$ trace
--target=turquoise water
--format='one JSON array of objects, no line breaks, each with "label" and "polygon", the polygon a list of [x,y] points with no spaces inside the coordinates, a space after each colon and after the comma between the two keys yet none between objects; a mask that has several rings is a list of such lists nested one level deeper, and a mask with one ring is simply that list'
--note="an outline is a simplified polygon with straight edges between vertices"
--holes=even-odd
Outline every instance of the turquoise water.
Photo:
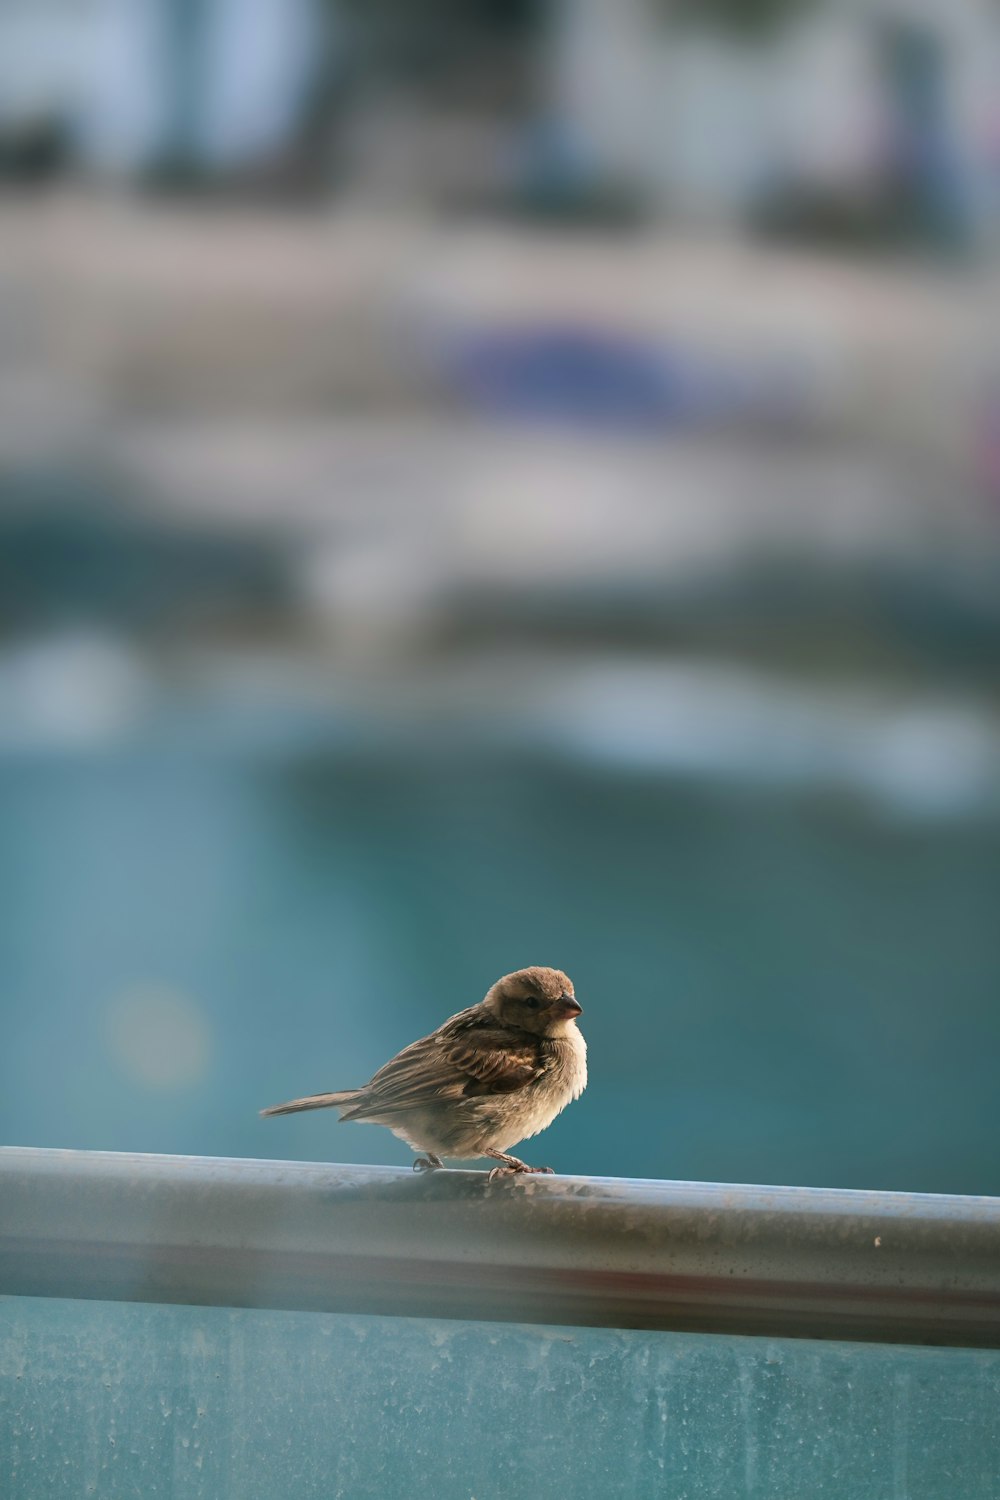
[{"label": "turquoise water", "polygon": [[482,994],[498,973],[532,962],[560,965],[575,978],[591,1053],[591,1088],[525,1156],[571,1172],[1000,1194],[1000,924],[1000,834],[994,821],[901,819],[850,797],[700,783],[512,753],[278,747],[271,753],[161,745],[6,757],[0,767],[0,976],[6,1044],[0,1053],[0,1137],[5,1143],[386,1162],[408,1161],[406,1149],[379,1128],[338,1125],[329,1114],[261,1122],[258,1107],[299,1093],[360,1083],[394,1050]]}]

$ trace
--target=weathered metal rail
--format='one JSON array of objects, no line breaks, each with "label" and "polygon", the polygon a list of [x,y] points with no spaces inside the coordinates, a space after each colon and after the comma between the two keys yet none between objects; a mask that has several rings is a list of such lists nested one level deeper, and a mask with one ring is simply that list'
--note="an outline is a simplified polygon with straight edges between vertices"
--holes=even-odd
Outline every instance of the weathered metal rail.
[{"label": "weathered metal rail", "polygon": [[534,1177],[487,1184],[485,1173],[448,1171],[418,1176],[396,1169],[302,1163],[4,1148],[0,1150],[0,1294],[312,1310],[1000,1348],[1000,1199],[594,1178]]}]

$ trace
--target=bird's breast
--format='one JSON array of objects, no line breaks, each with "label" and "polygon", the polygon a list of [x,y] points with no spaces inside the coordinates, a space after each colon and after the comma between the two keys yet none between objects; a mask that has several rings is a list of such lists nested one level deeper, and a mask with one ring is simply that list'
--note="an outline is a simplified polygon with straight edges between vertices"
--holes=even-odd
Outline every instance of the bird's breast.
[{"label": "bird's breast", "polygon": [[585,1039],[575,1024],[570,1024],[563,1035],[548,1040],[547,1047],[549,1051],[549,1065],[546,1071],[547,1079],[554,1093],[563,1096],[560,1108],[582,1094],[587,1082],[587,1051]]},{"label": "bird's breast", "polygon": [[586,1044],[576,1027],[566,1029],[576,1034],[546,1039],[542,1053],[546,1066],[540,1077],[515,1095],[507,1096],[502,1109],[497,1112],[497,1124],[505,1126],[509,1141],[501,1149],[537,1134],[549,1126],[565,1107],[583,1091],[587,1081]]}]

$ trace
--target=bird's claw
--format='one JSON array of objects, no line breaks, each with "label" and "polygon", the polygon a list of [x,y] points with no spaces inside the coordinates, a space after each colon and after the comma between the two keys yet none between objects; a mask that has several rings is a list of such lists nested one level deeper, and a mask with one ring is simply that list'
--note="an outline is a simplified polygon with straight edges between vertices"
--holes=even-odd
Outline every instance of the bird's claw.
[{"label": "bird's claw", "polygon": [[442,1168],[443,1164],[440,1159],[428,1152],[425,1156],[418,1157],[414,1160],[412,1170],[418,1173],[422,1173],[434,1171]]},{"label": "bird's claw", "polygon": [[534,1167],[521,1162],[516,1165],[498,1165],[489,1171],[487,1179],[489,1183],[506,1176],[517,1176],[527,1174],[553,1174],[555,1170],[547,1166]]}]

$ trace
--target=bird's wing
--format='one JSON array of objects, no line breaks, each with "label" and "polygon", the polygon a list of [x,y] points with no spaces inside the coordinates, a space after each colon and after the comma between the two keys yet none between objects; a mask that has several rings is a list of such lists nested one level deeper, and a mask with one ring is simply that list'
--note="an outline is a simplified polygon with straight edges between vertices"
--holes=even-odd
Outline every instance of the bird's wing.
[{"label": "bird's wing", "polygon": [[483,1017],[478,1007],[456,1016],[434,1033],[406,1047],[379,1070],[360,1093],[356,1104],[341,1117],[347,1120],[401,1113],[436,1102],[467,1097],[510,1093],[529,1084],[546,1070],[537,1037],[500,1026],[491,1015]]},{"label": "bird's wing", "polygon": [[462,1092],[465,1096],[508,1093],[516,1091],[537,1079],[545,1070],[539,1052],[538,1039],[521,1034],[516,1041],[506,1032],[487,1031],[456,1043],[447,1054],[451,1066],[468,1079]]}]

